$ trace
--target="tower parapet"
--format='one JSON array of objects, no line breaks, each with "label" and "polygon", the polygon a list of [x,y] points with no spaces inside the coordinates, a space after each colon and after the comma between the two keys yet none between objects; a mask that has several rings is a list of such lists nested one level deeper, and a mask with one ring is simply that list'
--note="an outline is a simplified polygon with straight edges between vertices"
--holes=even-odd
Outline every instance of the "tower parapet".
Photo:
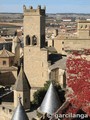
[{"label": "tower parapet", "polygon": [[41,6],[42,5],[38,5],[36,9],[35,9],[31,6],[28,8],[26,8],[25,4],[23,7],[24,15],[29,15],[27,14],[32,15],[45,15],[46,6],[45,5],[42,9]]}]

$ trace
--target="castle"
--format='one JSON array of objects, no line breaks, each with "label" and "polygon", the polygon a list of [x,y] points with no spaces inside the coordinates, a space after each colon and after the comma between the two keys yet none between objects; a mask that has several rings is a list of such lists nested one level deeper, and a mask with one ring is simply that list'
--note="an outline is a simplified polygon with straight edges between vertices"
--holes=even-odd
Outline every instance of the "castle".
[{"label": "castle", "polygon": [[[27,9],[25,5],[23,6],[24,14],[23,24],[24,28],[24,54],[23,52],[24,60],[24,65],[23,63],[24,71],[22,67],[21,68],[21,69],[15,83],[14,89],[10,92],[11,96],[13,96],[13,102],[4,102],[0,105],[0,119],[3,120],[10,120],[13,114],[14,107],[15,108],[18,104],[18,97],[22,97],[22,99],[21,101],[25,109],[30,109],[30,100],[34,99],[33,98],[33,93],[38,89],[44,86],[44,83],[49,80],[51,73],[51,71],[53,75],[51,76],[52,80],[54,78],[52,77],[55,73],[55,80],[58,75],[59,80],[58,81],[61,79],[62,85],[62,87],[65,82],[63,76],[65,73],[66,66],[63,63],[63,66],[60,65],[64,62],[62,61],[54,62],[53,66],[49,60],[49,58],[52,54],[50,53],[51,49],[53,51],[52,47],[48,48],[46,48],[45,33],[45,6],[42,10],[41,6],[38,6],[37,9],[34,9],[31,5],[29,9],[28,7]],[[57,52],[62,54],[65,53],[65,50],[79,49],[79,50],[83,48],[89,48],[90,36],[90,32],[89,28],[90,22],[80,21],[78,23],[78,27],[77,36],[71,37],[73,36],[64,36],[64,38],[58,38],[60,37],[56,35],[54,42],[52,42],[48,41],[48,45],[55,46]],[[57,54],[54,54],[54,56],[55,58]],[[66,60],[67,59],[63,59],[65,63]],[[52,45],[51,43],[55,43]],[[61,44],[61,48],[60,46]],[[64,65],[64,69],[63,67]]]},{"label": "castle", "polygon": [[[22,66],[21,69],[15,83],[13,91],[12,90],[9,94],[11,94],[12,102],[3,102],[4,97],[2,100],[2,104],[0,106],[0,113],[2,113],[2,116],[1,114],[0,119],[5,120],[5,119],[10,120],[12,116],[14,108],[18,105],[18,97],[21,97],[22,99],[22,103],[25,109],[30,109],[30,100],[34,99],[33,98],[33,93],[38,89],[44,86],[44,83],[49,79],[48,76],[48,51],[45,47],[45,10],[46,8],[41,9],[41,5],[40,7],[39,5],[37,9],[33,9],[32,5],[28,10],[25,6],[23,7],[24,13],[24,20],[23,24],[24,28],[24,63],[23,68],[24,66],[24,72]],[[6,100],[7,98],[7,96],[9,95],[6,95]]]}]

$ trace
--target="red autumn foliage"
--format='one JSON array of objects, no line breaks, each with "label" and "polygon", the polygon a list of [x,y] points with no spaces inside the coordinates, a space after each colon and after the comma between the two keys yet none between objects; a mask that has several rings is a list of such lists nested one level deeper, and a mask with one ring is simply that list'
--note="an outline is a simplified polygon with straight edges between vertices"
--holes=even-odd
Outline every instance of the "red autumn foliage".
[{"label": "red autumn foliage", "polygon": [[90,55],[90,49],[88,50],[84,49],[86,50],[82,50],[84,51],[80,53],[78,51],[74,51],[73,53],[68,56],[67,63],[66,62],[67,70],[67,86],[72,89],[73,93],[73,94],[68,95],[71,104],[77,108],[75,109],[69,108],[67,112],[69,113],[70,112],[74,113],[78,111],[77,110],[81,109],[85,112],[90,116],[90,57],[89,59]]}]

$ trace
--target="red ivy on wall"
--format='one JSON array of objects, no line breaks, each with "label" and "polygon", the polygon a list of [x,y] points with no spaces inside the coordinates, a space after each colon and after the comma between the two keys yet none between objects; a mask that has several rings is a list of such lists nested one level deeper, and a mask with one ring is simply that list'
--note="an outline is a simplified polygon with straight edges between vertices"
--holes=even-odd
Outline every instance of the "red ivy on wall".
[{"label": "red ivy on wall", "polygon": [[86,50],[86,49],[81,52],[75,51],[74,51],[70,54],[68,56],[66,65],[67,67],[67,86],[72,90],[71,94],[69,91],[70,94],[68,94],[68,98],[70,99],[70,103],[74,106],[75,106],[76,109],[70,109],[69,107],[68,112],[70,112],[71,110],[72,113],[77,111],[77,110],[81,109],[85,112],[90,116],[90,50]]}]

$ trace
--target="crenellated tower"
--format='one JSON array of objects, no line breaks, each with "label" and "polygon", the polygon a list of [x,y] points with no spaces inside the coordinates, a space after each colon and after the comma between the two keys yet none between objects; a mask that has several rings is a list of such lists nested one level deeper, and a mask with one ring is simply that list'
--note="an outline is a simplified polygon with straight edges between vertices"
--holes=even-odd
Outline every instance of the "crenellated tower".
[{"label": "crenellated tower", "polygon": [[38,6],[37,9],[35,9],[31,6],[28,8],[25,7],[27,6],[23,6],[24,14],[24,70],[27,77],[31,86],[31,99],[33,94],[38,88],[43,87],[44,83],[48,80],[48,53],[46,48],[45,47],[45,8],[46,10],[45,6],[42,10],[41,6]]},{"label": "crenellated tower", "polygon": [[24,14],[24,44],[25,46],[29,45],[34,46],[34,45],[39,47],[42,48],[45,46],[45,6],[42,10],[40,5],[36,8],[38,9],[33,9],[33,7],[31,6],[27,9],[25,5],[23,6]]}]

